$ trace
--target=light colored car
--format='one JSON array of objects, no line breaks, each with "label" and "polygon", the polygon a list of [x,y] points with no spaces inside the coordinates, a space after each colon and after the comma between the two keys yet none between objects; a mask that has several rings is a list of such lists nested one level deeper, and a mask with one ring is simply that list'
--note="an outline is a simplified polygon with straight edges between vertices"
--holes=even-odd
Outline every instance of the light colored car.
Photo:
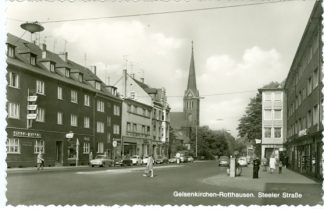
[{"label": "light colored car", "polygon": [[193,162],[194,160],[195,159],[191,156],[188,156],[188,160],[187,158],[188,162]]},{"label": "light colored car", "polygon": [[221,156],[219,159],[219,166],[229,166],[229,157],[227,156]]},{"label": "light colored car", "polygon": [[155,158],[155,163],[157,164],[161,164],[169,162],[168,161],[168,159],[166,157],[162,156],[157,156],[156,160]]},{"label": "light colored car", "polygon": [[90,161],[90,166],[94,167],[95,166],[103,167],[107,166],[111,166],[114,165],[114,160],[113,160],[109,158],[107,157],[109,156],[103,155],[97,155],[94,159]]},{"label": "light colored car", "polygon": [[148,161],[149,156],[148,158],[148,156],[144,156],[142,160],[142,164],[145,164],[146,165]]},{"label": "light colored car", "polygon": [[136,163],[137,165],[142,164],[142,160],[140,156],[138,155],[133,155],[133,156],[129,158],[132,160],[134,166]]},{"label": "light colored car", "polygon": [[171,157],[173,158],[169,158],[168,161],[170,163],[176,163],[177,162],[177,158],[175,157]]},{"label": "light colored car", "polygon": [[238,162],[239,165],[242,166],[247,166],[248,164],[247,158],[245,157],[239,157]]}]

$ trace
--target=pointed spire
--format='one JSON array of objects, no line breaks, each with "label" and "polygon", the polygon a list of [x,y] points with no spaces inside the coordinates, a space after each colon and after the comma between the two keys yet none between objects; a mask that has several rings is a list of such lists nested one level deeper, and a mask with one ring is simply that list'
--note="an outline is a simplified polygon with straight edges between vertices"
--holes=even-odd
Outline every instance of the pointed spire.
[{"label": "pointed spire", "polygon": [[[195,66],[194,63],[194,56],[193,41],[191,42],[192,44],[192,51],[190,65],[189,69],[189,73],[187,89],[188,91],[189,89],[193,91],[193,92],[198,94],[198,92],[196,84]],[[198,96],[197,94],[196,96]]]}]

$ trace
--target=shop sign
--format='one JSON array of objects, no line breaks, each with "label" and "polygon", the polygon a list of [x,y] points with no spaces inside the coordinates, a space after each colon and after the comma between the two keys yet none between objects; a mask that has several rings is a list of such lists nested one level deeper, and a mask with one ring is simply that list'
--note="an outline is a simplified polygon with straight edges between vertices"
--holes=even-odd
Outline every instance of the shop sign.
[{"label": "shop sign", "polygon": [[28,104],[27,109],[31,111],[35,111],[37,109],[37,105],[29,105]]},{"label": "shop sign", "polygon": [[32,114],[27,114],[27,119],[36,119],[37,118],[37,114],[35,113],[30,113]]},{"label": "shop sign", "polygon": [[39,133],[32,132],[18,131],[13,131],[13,137],[21,137],[36,138],[41,138],[41,134]]},{"label": "shop sign", "polygon": [[28,99],[27,97],[28,102],[36,102],[37,100],[37,96],[28,96]]},{"label": "shop sign", "polygon": [[67,139],[72,139],[74,135],[74,133],[70,132],[71,133],[67,133],[66,136]]},{"label": "shop sign", "polygon": [[255,143],[258,144],[262,143],[261,142],[261,139],[255,139]]}]

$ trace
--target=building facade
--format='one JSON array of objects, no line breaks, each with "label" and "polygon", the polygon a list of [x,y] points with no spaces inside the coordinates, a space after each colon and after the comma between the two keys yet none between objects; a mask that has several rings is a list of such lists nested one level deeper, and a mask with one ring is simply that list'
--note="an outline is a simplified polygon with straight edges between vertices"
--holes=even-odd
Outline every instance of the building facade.
[{"label": "building facade", "polygon": [[285,136],[284,111],[284,94],[283,90],[280,86],[279,88],[266,89],[262,89],[258,90],[262,93],[262,129],[261,152],[261,158],[265,158],[269,159],[273,154],[279,160],[279,152],[284,150],[283,148],[283,144]]},{"label": "building facade", "polygon": [[7,113],[7,167],[23,167],[36,165],[36,157],[39,152],[43,153],[45,161],[45,166],[72,165],[76,164],[83,165],[88,164],[90,152],[94,156],[101,154],[113,155],[112,140],[121,138],[121,122],[122,100],[117,97],[116,89],[105,85],[91,70],[68,59],[67,52],[61,55],[53,53],[46,49],[46,45],[38,46],[8,33],[7,46]]},{"label": "building facade", "polygon": [[123,105],[126,109],[123,111],[121,155],[138,155],[142,157],[149,155],[156,157],[160,155],[165,156],[167,155],[169,136],[169,115],[170,109],[167,100],[165,88],[152,88],[145,83],[143,78],[139,82],[134,75],[127,74],[127,70],[124,70],[122,78],[114,85],[119,89],[119,93],[123,99]]},{"label": "building facade", "polygon": [[323,96],[321,91],[323,87],[322,78],[323,80],[322,65],[322,43],[321,39],[322,31],[322,12],[321,1],[316,1],[315,5],[299,45],[289,72],[284,88],[286,93],[287,109],[287,140],[285,144],[287,151],[289,167],[301,173],[318,178],[322,178],[322,159],[323,147],[322,136],[323,126],[321,122],[323,118]]}]

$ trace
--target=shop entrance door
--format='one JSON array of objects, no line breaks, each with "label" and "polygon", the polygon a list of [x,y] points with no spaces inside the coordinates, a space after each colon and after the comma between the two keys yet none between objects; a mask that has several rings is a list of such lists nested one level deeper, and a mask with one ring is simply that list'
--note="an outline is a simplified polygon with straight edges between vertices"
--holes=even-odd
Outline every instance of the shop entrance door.
[{"label": "shop entrance door", "polygon": [[56,161],[55,165],[57,166],[61,166],[63,163],[63,145],[62,141],[56,141]]}]

